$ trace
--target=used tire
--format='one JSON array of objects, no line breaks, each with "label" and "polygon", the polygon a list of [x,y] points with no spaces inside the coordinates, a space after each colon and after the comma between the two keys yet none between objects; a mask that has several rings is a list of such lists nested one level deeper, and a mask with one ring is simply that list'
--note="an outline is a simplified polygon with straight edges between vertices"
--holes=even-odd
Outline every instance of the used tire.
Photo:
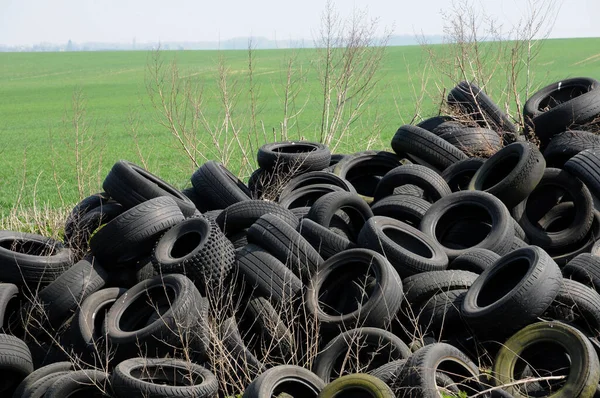
[{"label": "used tire", "polygon": [[357,396],[354,394],[360,394],[361,397],[368,398],[395,398],[393,391],[382,381],[376,377],[368,374],[352,374],[340,377],[326,385],[317,398],[340,398]]},{"label": "used tire", "polygon": [[319,268],[323,260],[315,250],[297,231],[284,221],[273,215],[268,214],[259,218],[248,230],[248,241],[262,247],[268,251],[280,261],[287,265],[302,281],[307,281]]},{"label": "used tire", "polygon": [[375,202],[394,193],[394,189],[400,186],[409,184],[414,185],[424,190],[424,198],[430,202],[434,202],[445,196],[449,195],[451,191],[448,185],[441,176],[434,171],[423,166],[411,164],[397,167],[386,174],[381,180],[377,186],[374,197]]},{"label": "used tire", "polygon": [[293,228],[297,228],[298,224],[298,218],[289,210],[276,203],[262,200],[250,200],[236,203],[223,210],[215,220],[220,229],[228,236],[249,228],[257,219],[266,214],[273,214],[290,224]]},{"label": "used tire", "polygon": [[356,247],[356,245],[348,239],[326,228],[310,219],[306,218],[300,222],[298,229],[300,233],[311,245],[319,254],[323,259],[327,259],[342,251]]},{"label": "used tire", "polygon": [[502,201],[508,208],[512,208],[525,199],[535,188],[543,176],[546,164],[542,154],[533,144],[522,142],[516,142],[503,148],[487,160],[475,173],[469,185],[469,189],[488,192]]},{"label": "used tire", "polygon": [[489,157],[502,148],[502,140],[500,136],[496,131],[485,128],[477,127],[464,127],[464,128],[456,130],[439,135],[439,137],[447,141],[459,149],[464,153],[473,156]]},{"label": "used tire", "polygon": [[483,387],[479,382],[480,373],[476,365],[463,353],[458,349],[446,343],[436,343],[422,347],[409,357],[403,369],[402,374],[401,388],[395,392],[398,397],[411,397],[438,398],[441,387],[437,385],[437,373],[445,374],[452,379],[457,387],[469,395],[482,391]]},{"label": "used tire", "polygon": [[193,347],[199,346],[202,342],[198,335],[208,327],[205,315],[208,307],[207,299],[202,297],[190,279],[183,275],[171,274],[152,278],[137,284],[116,300],[109,310],[106,319],[107,340],[117,348],[117,355],[120,350],[122,355],[135,355],[139,348],[143,354],[150,356],[158,356],[173,352],[185,345]]},{"label": "used tire", "polygon": [[305,141],[285,141],[266,144],[259,148],[257,156],[258,165],[263,169],[269,171],[275,169],[279,171],[292,171],[296,173],[302,171],[319,171],[328,167],[331,159],[331,154],[328,148],[321,143]]},{"label": "used tire", "polygon": [[462,151],[446,141],[432,133],[424,129],[415,126],[405,125],[399,128],[392,139],[391,145],[395,152],[399,154],[406,154],[417,163],[426,165],[430,165],[434,168],[442,171],[452,164],[467,157]]},{"label": "used tire", "polygon": [[[37,382],[51,375],[56,374],[62,375],[66,372],[74,370],[74,364],[68,360],[64,362],[58,362],[41,367],[30,373],[26,378],[22,380],[13,394],[13,398],[29,397],[33,398],[32,395],[34,393],[33,389],[37,387]],[[43,398],[43,395],[39,396]]]},{"label": "used tire", "polygon": [[199,168],[194,173],[191,178],[192,184],[197,194],[204,198],[207,206],[207,210],[218,209],[223,209],[235,203],[242,201],[251,199],[252,194],[246,185],[236,177],[220,163],[215,161],[207,161]]},{"label": "used tire", "polygon": [[452,89],[448,95],[448,103],[457,106],[467,115],[484,127],[490,128],[496,131],[508,131],[514,133],[518,131],[506,113],[501,110],[481,88],[472,82],[462,81],[457,86]]},{"label": "used tire", "polygon": [[[432,238],[443,247],[450,261],[475,248],[485,248],[501,255],[509,252],[515,235],[515,231],[508,209],[499,199],[488,193],[475,191],[460,191],[444,197],[431,206],[421,221],[420,230]],[[466,230],[457,234],[453,229],[461,225]],[[482,230],[481,234],[474,231]]]},{"label": "used tire", "polygon": [[[593,220],[593,203],[591,194],[585,185],[579,180],[566,171],[548,167],[544,172],[542,179],[528,197],[511,211],[525,232],[531,244],[539,246],[547,250],[562,251],[582,241],[590,230]],[[574,215],[563,225],[545,228],[541,219],[554,207],[562,201],[573,203]]]},{"label": "used tire", "polygon": [[587,149],[580,152],[567,161],[564,166],[565,170],[582,181],[590,191],[596,198],[600,197],[600,149]]},{"label": "used tire", "polygon": [[[328,384],[336,378],[349,373],[366,373],[394,360],[407,359],[411,354],[409,347],[398,337],[392,333],[378,328],[362,327],[344,332],[331,340],[315,359],[314,366],[314,372]],[[340,360],[344,358],[354,358],[353,360],[346,362]]]},{"label": "used tire", "polygon": [[95,370],[86,369],[69,372],[57,379],[47,391],[44,396],[46,398],[61,398],[79,395],[83,395],[93,397],[110,397],[111,393],[109,383],[109,378],[107,373]]},{"label": "used tire", "polygon": [[180,191],[153,174],[129,161],[121,160],[115,163],[103,182],[103,189],[113,198],[123,205],[127,209],[132,208],[151,199],[164,196],[172,198],[179,208],[184,216],[189,217],[195,213],[196,207],[191,200]]},{"label": "used tire", "polygon": [[325,383],[315,374],[304,368],[293,365],[280,365],[269,369],[256,378],[245,390],[241,398],[252,398],[275,397],[283,393],[288,393],[294,397],[313,398],[317,398],[322,389],[325,387]]},{"label": "used tire", "polygon": [[600,137],[597,135],[590,132],[574,130],[575,131],[567,131],[559,134],[554,137],[544,151],[544,156],[548,167],[563,168],[566,162],[581,151],[590,149],[593,150],[600,150]]},{"label": "used tire", "polygon": [[16,337],[5,334],[0,334],[0,370],[2,373],[2,382],[0,385],[0,393],[3,396],[11,396],[17,387],[34,369],[30,350],[24,341]]},{"label": "used tire", "polygon": [[553,347],[567,353],[570,364],[568,374],[565,383],[557,390],[552,391],[552,396],[559,398],[576,397],[592,397],[596,390],[600,377],[600,366],[598,357],[588,339],[579,330],[560,322],[540,322],[528,326],[516,333],[502,345],[495,359],[493,370],[494,377],[498,386],[502,386],[509,393],[515,397],[522,398],[528,395],[517,385],[510,385],[515,381],[514,376],[527,362],[527,350],[530,356],[535,352],[534,347],[543,343],[551,343]]},{"label": "used tire", "polygon": [[[322,328],[332,330],[353,328],[359,325],[363,326],[384,327],[395,317],[403,298],[402,285],[398,274],[387,260],[381,255],[371,250],[365,249],[350,249],[333,256],[321,265],[319,272],[313,275],[306,293],[305,305],[308,313],[321,323]],[[363,294],[367,297],[345,297],[350,293],[346,286],[356,283],[364,283],[369,275],[373,277],[376,283]]]},{"label": "used tire", "polygon": [[180,222],[167,231],[157,242],[152,255],[153,266],[158,273],[179,273],[187,275],[203,293],[227,282],[229,278],[235,262],[235,251],[231,242],[225,237],[216,224],[201,217],[197,218],[190,218]]},{"label": "used tire", "polygon": [[241,278],[252,294],[270,299],[276,304],[280,304],[291,301],[298,297],[303,287],[302,283],[296,275],[280,261],[259,246],[252,244],[248,244],[236,253],[238,278]]},{"label": "used tire", "polygon": [[461,311],[463,316],[469,325],[477,332],[485,333],[486,338],[503,337],[533,322],[546,311],[556,297],[560,289],[562,278],[560,270],[554,261],[540,247],[530,246],[512,252],[504,256],[480,275],[469,289],[465,297]]},{"label": "used tire", "polygon": [[[373,215],[371,208],[356,194],[345,192],[333,192],[323,196],[313,203],[307,217],[319,224],[327,228],[331,226],[332,221],[337,211],[343,211],[347,215],[354,230],[359,231]],[[357,236],[352,236],[352,241],[356,241]]]},{"label": "used tire", "polygon": [[487,249],[477,248],[478,249],[473,249],[459,256],[452,261],[447,269],[454,270],[460,270],[469,271],[478,274],[480,274],[493,265],[501,256]]},{"label": "used tire", "polygon": [[218,386],[218,381],[214,374],[200,365],[188,361],[166,358],[131,358],[120,363],[115,367],[111,380],[112,387],[118,398],[169,398],[184,397],[213,398],[217,396]]},{"label": "used tire", "polygon": [[126,211],[101,228],[90,240],[90,247],[93,254],[106,266],[117,263],[130,261],[150,252],[155,242],[163,231],[184,220],[184,217],[175,201],[169,197],[158,197],[142,203]]},{"label": "used tire", "polygon": [[446,181],[452,192],[456,192],[464,190],[467,190],[472,179],[475,174],[481,167],[484,163],[486,159],[478,158],[471,158],[459,161],[453,164],[444,170],[441,175],[444,180]]},{"label": "used tire", "polygon": [[532,95],[525,103],[523,112],[526,128],[534,132],[541,142],[542,148],[546,146],[552,137],[570,128],[575,128],[595,118],[600,112],[600,93],[598,80],[587,78],[571,78],[548,85]]},{"label": "used tire", "polygon": [[369,219],[360,232],[358,242],[360,246],[374,250],[384,255],[397,271],[401,278],[407,277],[421,272],[446,269],[448,265],[448,257],[441,246],[430,237],[417,229],[403,222],[388,217],[376,216]]},{"label": "used tire", "polygon": [[397,220],[402,221],[418,229],[418,227],[424,215],[431,205],[431,204],[424,199],[408,195],[390,195],[380,200],[372,205],[371,208],[374,216],[384,216],[393,218]]},{"label": "used tire", "polygon": [[38,285],[46,285],[54,280],[73,264],[71,249],[66,248],[58,241],[35,234],[7,231],[0,231],[0,262],[2,266],[0,270],[0,280],[20,286],[29,285],[37,288]]}]

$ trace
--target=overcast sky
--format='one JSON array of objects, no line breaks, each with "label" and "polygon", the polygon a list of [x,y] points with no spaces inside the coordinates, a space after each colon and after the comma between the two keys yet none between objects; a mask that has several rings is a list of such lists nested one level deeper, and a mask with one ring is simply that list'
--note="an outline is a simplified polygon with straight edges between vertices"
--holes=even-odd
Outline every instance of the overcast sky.
[{"label": "overcast sky", "polygon": [[[321,14],[327,0],[72,0],[0,0],[0,45],[28,45],[42,42],[65,43],[70,39],[77,43],[90,42],[108,42],[131,43],[135,37],[137,42],[202,41],[215,41],[250,36],[284,40],[293,39],[312,39],[318,30]],[[349,14],[353,8],[366,9],[371,17],[379,18],[381,26],[394,27],[394,34],[413,34],[417,32],[431,35],[443,33],[443,19],[440,11],[449,8],[450,0],[337,0],[334,5],[340,14]],[[600,37],[600,0],[563,0],[550,37]],[[544,2],[549,0],[472,0],[475,5],[483,8],[505,26],[514,23],[525,10],[528,2]]]}]

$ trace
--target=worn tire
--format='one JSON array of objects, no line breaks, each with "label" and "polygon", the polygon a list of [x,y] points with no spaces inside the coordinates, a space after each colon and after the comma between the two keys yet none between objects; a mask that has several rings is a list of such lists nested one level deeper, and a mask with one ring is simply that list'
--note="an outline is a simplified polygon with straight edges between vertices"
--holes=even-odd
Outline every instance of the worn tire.
[{"label": "worn tire", "polygon": [[109,381],[109,377],[107,373],[96,370],[87,369],[69,372],[58,378],[46,392],[43,398],[61,398],[80,395],[95,396],[111,396]]},{"label": "worn tire", "polygon": [[341,398],[345,396],[355,396],[352,394],[359,394],[364,398],[395,398],[393,391],[382,381],[376,377],[368,374],[356,374],[346,375],[338,378],[328,384],[319,394],[317,398]]},{"label": "worn tire", "polygon": [[469,189],[488,192],[502,201],[508,208],[512,208],[529,196],[543,177],[546,163],[540,151],[532,144],[525,142],[516,142],[503,148],[487,160],[475,173],[469,185]]},{"label": "worn tire", "polygon": [[293,365],[280,365],[269,369],[263,373],[249,384],[244,391],[242,398],[260,398],[277,396],[282,393],[290,393],[293,397],[313,398],[317,398],[322,389],[325,387],[325,383],[315,374],[304,368]]},{"label": "worn tire", "polygon": [[478,249],[473,249],[455,258],[449,265],[448,270],[460,270],[469,271],[477,274],[481,274],[488,268],[492,266],[501,256],[487,249],[477,248]]},{"label": "worn tire", "polygon": [[553,391],[552,395],[558,398],[579,397],[592,397],[598,385],[600,377],[600,366],[598,357],[588,339],[579,331],[573,327],[560,322],[539,322],[528,326],[517,332],[501,346],[494,363],[493,373],[497,386],[505,386],[504,389],[515,397],[524,398],[526,394],[516,386],[511,386],[518,366],[519,359],[526,349],[533,346],[537,343],[551,342],[565,350],[570,359],[569,372],[565,384],[557,391]]},{"label": "worn tire", "polygon": [[275,169],[279,171],[289,170],[296,173],[304,171],[319,171],[328,167],[331,159],[331,154],[328,148],[321,143],[305,141],[284,141],[282,142],[268,143],[258,149],[257,160],[259,166],[263,169],[269,171]]},{"label": "worn tire", "polygon": [[394,193],[394,189],[400,186],[409,184],[414,185],[424,190],[424,198],[430,202],[434,202],[452,193],[448,185],[445,181],[439,174],[432,170],[420,165],[411,164],[397,167],[386,174],[381,180],[377,186],[374,197],[374,201],[376,202]]},{"label": "worn tire", "polygon": [[4,334],[0,334],[0,371],[2,375],[2,383],[0,383],[0,394],[3,396],[11,396],[17,387],[34,369],[31,353],[28,347],[24,341],[11,335]]},{"label": "worn tire", "polygon": [[200,365],[177,359],[163,358],[132,358],[119,363],[115,368],[111,376],[111,385],[118,398],[173,398],[184,397],[213,398],[217,396],[218,386],[218,380],[214,374]]},{"label": "worn tire", "polygon": [[325,260],[342,251],[356,247],[355,243],[351,242],[348,238],[344,237],[317,223],[310,219],[306,218],[300,222],[298,230],[301,234],[319,254]]},{"label": "worn tire", "polygon": [[[476,191],[460,191],[444,197],[431,206],[421,221],[420,230],[432,238],[443,247],[450,261],[475,248],[485,248],[501,255],[508,253],[513,242],[515,231],[510,213],[506,207],[499,199],[488,193]],[[482,228],[487,233],[483,239],[477,234],[470,233],[475,236],[466,236],[462,233],[450,239],[453,229],[461,225],[469,231],[475,228]]]},{"label": "worn tire", "polygon": [[153,174],[129,161],[121,160],[115,163],[103,182],[103,188],[109,195],[128,209],[132,208],[151,199],[163,196],[169,197],[173,199],[181,211],[184,216],[188,217],[194,214],[196,207],[191,200],[177,189]]},{"label": "worn tire", "polygon": [[600,150],[600,137],[590,132],[575,130],[561,133],[553,137],[549,144],[545,149],[543,153],[548,167],[562,168],[568,160],[582,151],[587,149],[596,150]]},{"label": "worn tire", "polygon": [[205,199],[207,210],[220,209],[224,209],[233,204],[241,201],[250,200],[253,195],[247,186],[220,163],[215,161],[207,161],[195,171],[191,178],[191,181],[196,193]]},{"label": "worn tire", "polygon": [[109,265],[131,261],[145,254],[150,253],[155,242],[163,231],[184,220],[184,217],[175,201],[169,197],[158,197],[142,203],[126,211],[111,221],[98,231],[90,240],[90,247],[93,254],[110,269]]},{"label": "worn tire", "polygon": [[486,159],[478,158],[471,158],[459,161],[453,164],[444,170],[441,175],[444,180],[446,181],[452,192],[467,190],[472,179],[475,174],[481,167],[484,163]]},{"label": "worn tire", "polygon": [[[349,249],[330,258],[322,264],[318,272],[312,276],[305,298],[305,305],[308,313],[320,322],[322,328],[332,330],[345,329],[361,326],[384,327],[394,318],[400,307],[403,297],[401,280],[394,268],[383,256],[371,250],[365,249]],[[345,297],[349,292],[347,285],[354,283],[364,283],[369,274],[374,278],[375,283],[364,301],[361,295],[359,303],[355,297]],[[348,306],[348,299],[354,306]]]},{"label": "worn tire", "polygon": [[434,239],[415,228],[403,222],[388,217],[376,216],[369,219],[360,232],[358,242],[360,246],[374,250],[384,255],[396,270],[401,278],[427,271],[442,270],[448,267],[448,257],[443,249]]},{"label": "worn tire", "polygon": [[560,289],[562,278],[560,270],[554,261],[540,247],[530,246],[512,252],[504,256],[480,275],[469,289],[465,297],[461,311],[464,318],[474,331],[484,333],[487,339],[497,337],[501,338],[528,325],[533,322],[546,311],[556,297]]},{"label": "worn tire", "polygon": [[442,171],[452,164],[467,157],[462,151],[433,133],[419,127],[408,125],[404,125],[399,128],[392,139],[391,145],[394,151],[398,154],[406,154],[414,161],[419,164],[430,165],[434,168]]},{"label": "worn tire", "polygon": [[418,229],[418,227],[424,215],[431,205],[430,203],[423,199],[418,197],[407,195],[390,195],[380,200],[372,205],[371,208],[374,216],[384,216],[393,218],[397,220],[402,221]]}]

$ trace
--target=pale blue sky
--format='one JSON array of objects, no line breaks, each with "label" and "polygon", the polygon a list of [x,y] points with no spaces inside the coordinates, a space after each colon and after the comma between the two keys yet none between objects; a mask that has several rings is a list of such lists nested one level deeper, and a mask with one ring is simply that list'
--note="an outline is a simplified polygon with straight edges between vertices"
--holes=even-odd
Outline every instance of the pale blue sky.
[{"label": "pale blue sky", "polygon": [[[0,0],[0,45],[29,45],[42,42],[63,43],[71,39],[75,42],[108,42],[131,43],[134,37],[139,44],[145,42],[192,41],[214,41],[246,36],[265,37],[269,39],[313,39],[319,26],[321,13],[327,0],[212,0]],[[444,31],[441,11],[450,4],[450,0],[337,0],[335,5],[340,14],[349,14],[354,7],[361,9],[367,8],[369,15],[380,19],[380,26],[394,26],[394,34],[413,34],[418,31],[427,34],[440,34]],[[600,0],[564,0],[561,5],[551,37],[600,37]],[[483,8],[506,26],[514,23],[525,8],[526,0],[473,0],[476,5]]]}]

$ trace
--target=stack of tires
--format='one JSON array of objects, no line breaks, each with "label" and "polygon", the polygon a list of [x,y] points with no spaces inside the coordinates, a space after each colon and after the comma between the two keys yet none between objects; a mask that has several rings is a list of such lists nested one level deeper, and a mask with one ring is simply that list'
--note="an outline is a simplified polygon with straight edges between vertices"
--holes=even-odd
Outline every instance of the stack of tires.
[{"label": "stack of tires", "polygon": [[181,191],[130,161],[118,161],[106,177],[102,191],[77,203],[66,221],[63,242],[32,234],[0,231],[0,392],[7,397],[64,397],[68,396],[161,397],[338,397],[536,396],[593,397],[600,388],[600,294],[600,211],[600,138],[587,131],[566,130],[575,125],[582,129],[600,113],[597,84],[594,79],[571,79],[542,89],[527,102],[524,112],[528,129],[537,133],[543,150],[521,138],[518,129],[477,85],[462,82],[450,92],[448,101],[472,120],[470,125],[442,115],[399,128],[391,141],[391,150],[334,155],[322,144],[302,141],[270,143],[258,149],[258,168],[246,186],[219,162],[207,161],[191,177],[191,187]]}]

